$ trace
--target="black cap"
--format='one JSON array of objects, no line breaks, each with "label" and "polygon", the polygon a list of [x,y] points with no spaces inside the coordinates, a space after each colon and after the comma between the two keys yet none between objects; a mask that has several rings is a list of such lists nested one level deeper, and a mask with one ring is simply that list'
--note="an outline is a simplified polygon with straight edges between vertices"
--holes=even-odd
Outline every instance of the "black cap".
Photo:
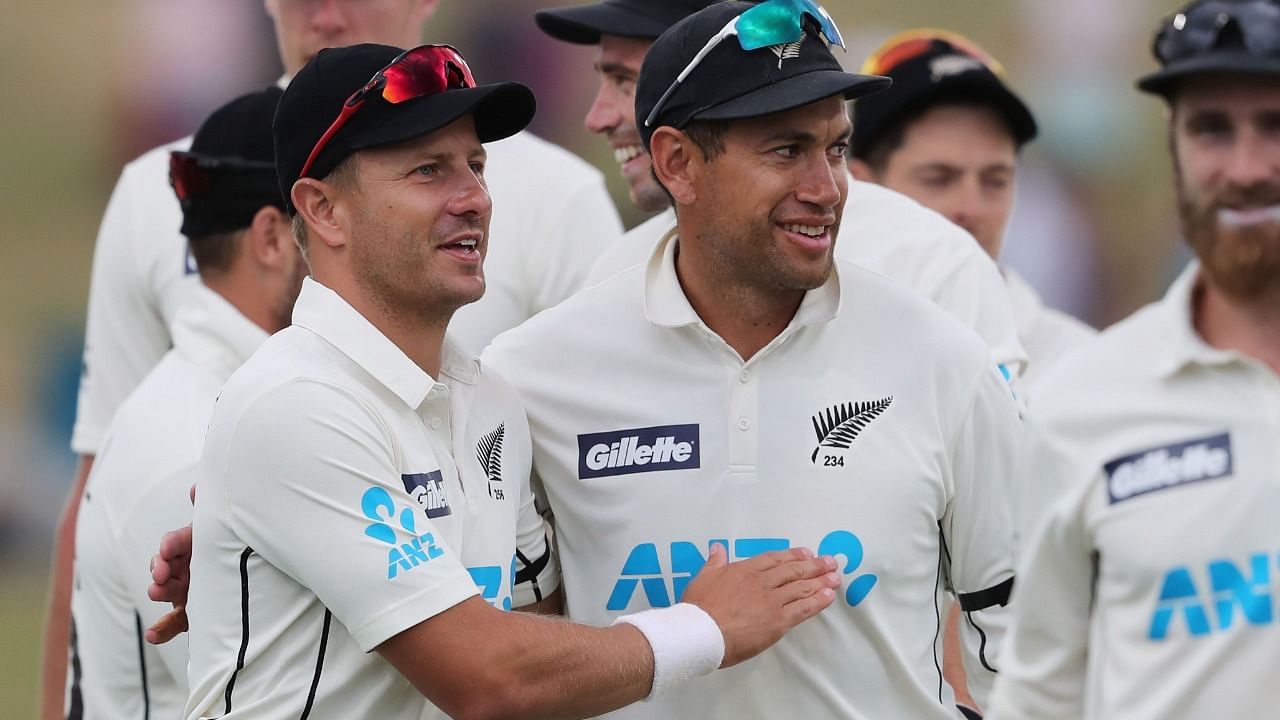
[{"label": "black cap", "polygon": [[249,227],[255,214],[264,206],[285,207],[277,185],[271,134],[272,119],[282,92],[278,87],[273,87],[239,97],[216,110],[205,120],[195,134],[189,151],[172,153],[170,178],[183,210],[182,233],[189,238],[199,238]]},{"label": "black cap", "polygon": [[535,20],[539,28],[552,37],[569,43],[593,45],[599,43],[602,34],[634,38],[655,39],[681,19],[720,0],[606,0],[600,3],[548,9],[535,13]]},{"label": "black cap", "polygon": [[881,90],[892,83],[888,78],[848,73],[844,71],[807,15],[804,21],[805,32],[799,43],[744,51],[735,37],[728,37],[708,53],[661,107],[652,124],[645,122],[663,95],[700,50],[732,20],[754,6],[745,2],[718,2],[678,22],[656,40],[644,59],[636,91],[636,115],[642,140],[647,150],[655,128],[663,125],[682,128],[694,119],[723,120],[750,118],[789,110],[838,94],[848,100]]},{"label": "black cap", "polygon": [[1252,75],[1280,75],[1280,5],[1273,0],[1196,0],[1164,20],[1153,41],[1153,54],[1162,68],[1139,79],[1136,87],[1146,92],[1171,98],[1181,80],[1190,75],[1209,73],[1226,73]]},{"label": "black cap", "polygon": [[[408,141],[438,130],[470,112],[474,117],[477,136],[482,143],[509,137],[527,127],[537,107],[531,89],[511,81],[461,89],[455,89],[391,104],[374,92],[330,140],[307,172],[307,177],[324,178],[343,160],[356,151]],[[363,44],[322,50],[297,73],[280,100],[273,127],[280,189],[290,213],[295,212],[289,194],[315,145],[342,111],[345,101],[404,51],[399,48],[374,44]]]},{"label": "black cap", "polygon": [[884,132],[903,120],[933,105],[952,102],[977,103],[988,105],[1004,119],[1018,148],[1038,135],[1037,125],[1028,107],[1006,84],[1003,67],[968,39],[947,31],[928,29],[908,31],[895,36],[880,47],[864,64],[862,71],[886,75],[894,81],[891,89],[855,103],[853,113],[853,131],[850,148],[853,157],[865,159]]}]

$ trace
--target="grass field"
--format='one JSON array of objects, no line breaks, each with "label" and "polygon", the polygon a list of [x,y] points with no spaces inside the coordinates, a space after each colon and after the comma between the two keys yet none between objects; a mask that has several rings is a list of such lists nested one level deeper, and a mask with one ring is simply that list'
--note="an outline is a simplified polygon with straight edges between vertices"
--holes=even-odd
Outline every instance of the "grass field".
[{"label": "grass field", "polygon": [[45,558],[41,554],[39,563],[18,563],[11,561],[0,561],[0,637],[4,638],[0,653],[0,715],[9,718],[35,718],[38,708],[39,668],[46,584],[46,568],[43,563]]}]

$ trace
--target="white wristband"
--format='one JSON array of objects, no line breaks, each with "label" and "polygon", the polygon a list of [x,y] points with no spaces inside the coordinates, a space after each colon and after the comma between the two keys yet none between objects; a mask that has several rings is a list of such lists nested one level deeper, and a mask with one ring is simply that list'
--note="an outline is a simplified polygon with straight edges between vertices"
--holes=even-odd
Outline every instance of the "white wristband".
[{"label": "white wristband", "polygon": [[628,623],[639,629],[651,646],[654,658],[654,672],[651,692],[646,699],[654,698],[671,688],[682,684],[694,677],[708,674],[717,669],[723,661],[725,646],[722,632],[712,617],[699,607],[690,603],[679,603],[671,607],[644,611],[617,618],[613,624]]}]

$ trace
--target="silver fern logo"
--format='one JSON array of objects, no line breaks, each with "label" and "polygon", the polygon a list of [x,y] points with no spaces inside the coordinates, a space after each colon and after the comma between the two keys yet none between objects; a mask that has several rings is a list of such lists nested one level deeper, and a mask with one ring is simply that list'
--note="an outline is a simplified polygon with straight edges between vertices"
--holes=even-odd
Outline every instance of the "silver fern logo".
[{"label": "silver fern logo", "polygon": [[778,68],[781,69],[784,60],[798,58],[800,52],[802,41],[770,46],[770,50],[778,57]]},{"label": "silver fern logo", "polygon": [[504,423],[483,436],[478,443],[476,450],[477,458],[488,479],[488,490],[491,498],[498,500],[504,499],[503,489],[501,485],[502,479],[501,461],[502,447],[505,431]]},{"label": "silver fern logo", "polygon": [[[891,396],[880,400],[836,405],[812,417],[813,424],[818,443],[811,457],[811,461],[816,465],[819,453],[822,448],[841,450],[847,450],[864,428],[889,407],[893,400]],[[843,466],[843,458],[835,458],[827,456],[823,465],[834,465]]]}]

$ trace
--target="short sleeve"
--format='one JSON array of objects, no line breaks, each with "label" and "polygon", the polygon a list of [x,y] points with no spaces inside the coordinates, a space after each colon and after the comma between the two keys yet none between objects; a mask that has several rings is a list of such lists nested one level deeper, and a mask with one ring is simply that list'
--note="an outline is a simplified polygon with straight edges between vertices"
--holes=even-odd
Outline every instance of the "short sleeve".
[{"label": "short sleeve", "polygon": [[459,555],[405,490],[396,467],[393,435],[376,413],[349,391],[320,381],[301,379],[277,386],[250,402],[237,421],[224,457],[229,526],[261,557],[311,591],[341,621],[364,651],[371,651],[388,638],[479,593]]},{"label": "short sleeve", "polygon": [[99,451],[109,424],[117,409],[161,358],[171,345],[169,330],[139,266],[134,244],[138,239],[140,219],[148,213],[141,201],[148,196],[142,184],[149,179],[160,183],[162,178],[148,178],[138,170],[147,166],[129,165],[122,174],[112,194],[99,229],[92,267],[83,362],[71,448],[79,454],[95,454]]},{"label": "short sleeve", "polygon": [[953,447],[952,462],[954,494],[941,526],[949,560],[949,576],[964,616],[960,626],[962,652],[971,692],[980,705],[984,703],[994,680],[996,662],[1007,623],[1007,606],[1013,582],[1015,528],[1013,518],[1011,490],[1021,464],[1020,445],[1024,430],[1010,388],[993,366],[985,369],[978,383],[973,402]]}]

